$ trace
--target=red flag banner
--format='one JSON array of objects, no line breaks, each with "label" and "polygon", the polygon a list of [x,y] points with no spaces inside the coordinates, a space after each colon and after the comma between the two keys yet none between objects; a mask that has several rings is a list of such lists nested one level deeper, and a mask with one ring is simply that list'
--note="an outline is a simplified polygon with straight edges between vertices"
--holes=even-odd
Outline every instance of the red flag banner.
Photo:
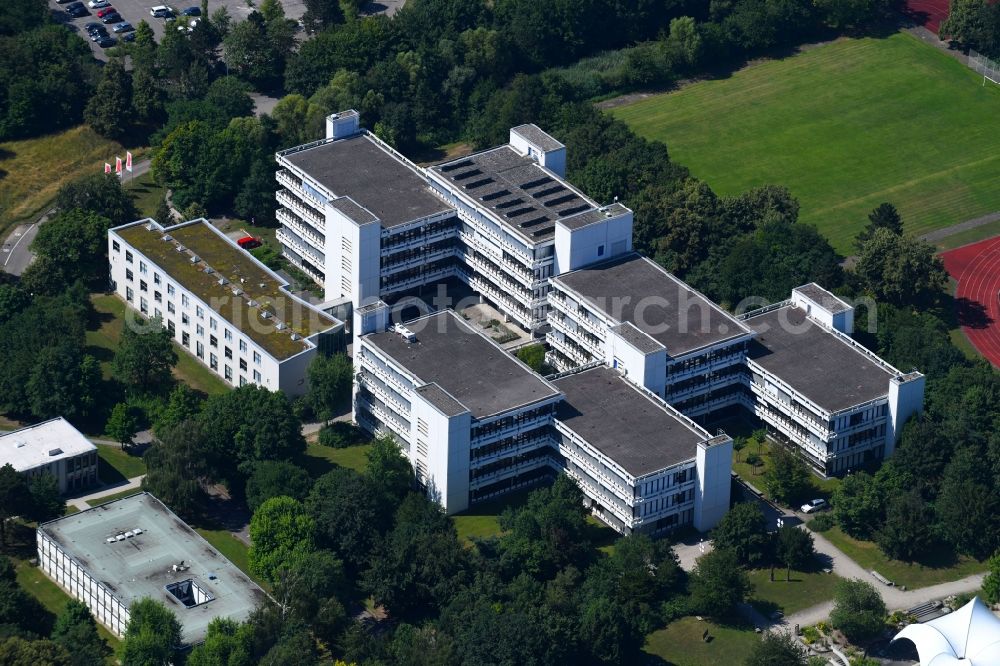
[{"label": "red flag banner", "polygon": [[122,160],[120,157],[116,157],[116,162],[115,173],[119,175],[123,174],[122,173]]},{"label": "red flag banner", "polygon": [[110,163],[105,163],[105,168],[103,173],[108,174],[112,173],[112,168]]},{"label": "red flag banner", "polygon": [[125,167],[131,174],[133,165],[133,158],[131,152],[126,152],[126,158]]}]

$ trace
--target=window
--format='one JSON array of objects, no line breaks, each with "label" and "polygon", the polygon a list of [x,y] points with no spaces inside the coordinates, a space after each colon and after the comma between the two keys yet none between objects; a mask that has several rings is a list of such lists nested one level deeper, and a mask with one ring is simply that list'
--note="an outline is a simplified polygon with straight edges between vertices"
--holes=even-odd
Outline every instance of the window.
[{"label": "window", "polygon": [[189,318],[187,314],[186,313],[182,313],[182,324],[184,325],[188,325],[189,323]]},{"label": "window", "polygon": [[227,341],[231,341],[233,339],[232,332],[231,330],[227,329],[226,329],[224,333],[224,337]]},{"label": "window", "polygon": [[133,281],[134,279],[134,275],[132,270],[127,268],[126,269],[126,273],[125,273],[127,282],[128,281]]},{"label": "window", "polygon": [[117,252],[120,251],[120,245],[118,241],[114,240],[113,239],[112,244],[113,250]]},{"label": "window", "polygon": [[204,329],[200,324],[196,324],[196,334],[203,337],[204,335]]},{"label": "window", "polygon": [[198,341],[196,343],[196,353],[199,358],[204,358],[204,346],[202,342]]},{"label": "window", "polygon": [[209,353],[209,360],[210,368],[214,370],[218,370],[218,359],[215,353]]},{"label": "window", "polygon": [[181,298],[181,302],[182,306],[187,307],[189,306],[189,299],[187,295],[182,293]]},{"label": "window", "polygon": [[167,320],[167,327],[173,337],[174,333],[175,335],[175,325],[173,321],[174,320]]},{"label": "window", "polygon": [[140,260],[139,265],[139,269],[141,274],[146,274],[148,269],[147,264],[143,261]]},{"label": "window", "polygon": [[234,358],[233,357],[232,349],[228,346],[224,348],[224,354],[225,358],[230,359]]},{"label": "window", "polygon": [[144,314],[148,314],[148,303],[146,299],[142,297],[140,299],[140,311]]},{"label": "window", "polygon": [[196,316],[199,318],[204,318],[204,312],[203,308],[199,305],[197,306],[196,307]]},{"label": "window", "polygon": [[260,384],[261,382],[261,375],[259,371],[255,370],[253,372],[253,378],[254,382]]},{"label": "window", "polygon": [[131,251],[127,250],[126,251],[125,255],[127,263],[132,263],[133,261],[133,255]]},{"label": "window", "polygon": [[130,302],[133,300],[134,294],[133,296],[133,291],[130,287],[126,287],[126,300]]},{"label": "window", "polygon": [[187,347],[191,346],[190,345],[190,337],[188,332],[182,332],[182,344]]},{"label": "window", "polygon": [[261,356],[259,352],[255,351],[253,353],[253,360],[255,364],[260,365],[261,363]]},{"label": "window", "polygon": [[239,361],[239,366],[242,371],[246,371],[247,369],[247,363],[245,359],[241,358]]},{"label": "window", "polygon": [[173,285],[168,283],[167,288],[167,294],[170,295],[174,295],[175,293],[175,288]]},{"label": "window", "polygon": [[604,246],[603,244],[598,246],[597,251],[597,256],[600,257],[604,255],[605,249],[605,244]]},{"label": "window", "polygon": [[154,284],[161,284],[161,279],[159,274],[154,272]]},{"label": "window", "polygon": [[247,350],[247,344],[245,340],[241,340],[239,344],[239,348],[241,352],[246,352]]},{"label": "window", "polygon": [[210,346],[214,347],[218,347],[218,341],[216,336],[210,334],[209,339]]},{"label": "window", "polygon": [[170,314],[175,312],[175,308],[173,302],[168,301],[167,306],[167,310]]},{"label": "window", "polygon": [[239,383],[241,387],[246,385],[247,384],[247,380],[244,376],[240,376]]},{"label": "window", "polygon": [[158,308],[154,308],[154,317],[158,318],[162,318],[162,313],[160,309]]},{"label": "window", "polygon": [[214,318],[210,318],[210,330],[217,330],[217,322]]},{"label": "window", "polygon": [[139,282],[140,290],[146,292],[144,291],[148,291],[148,285],[145,280],[140,280]]},{"label": "window", "polygon": [[227,365],[228,366],[224,366],[224,373],[225,379],[231,382],[232,380],[233,375],[231,367]]},{"label": "window", "polygon": [[158,302],[162,302],[162,295],[160,291],[154,291],[154,300]]}]

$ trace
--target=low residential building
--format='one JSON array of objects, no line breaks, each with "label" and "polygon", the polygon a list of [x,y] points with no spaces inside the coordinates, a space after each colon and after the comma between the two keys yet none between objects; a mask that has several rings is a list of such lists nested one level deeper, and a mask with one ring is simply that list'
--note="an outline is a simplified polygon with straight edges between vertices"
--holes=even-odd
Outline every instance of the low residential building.
[{"label": "low residential building", "polygon": [[392,434],[410,460],[418,478],[449,513],[460,512],[477,503],[540,482],[564,471],[578,480],[594,513],[623,534],[638,531],[654,533],[684,525],[710,530],[729,506],[731,440],[724,435],[715,438],[652,394],[625,382],[614,370],[595,368],[548,382],[450,311],[443,311],[360,337],[355,356],[356,372],[354,415],[359,425],[373,433]]},{"label": "low residential building", "polygon": [[747,355],[748,383],[745,406],[758,416],[779,439],[797,446],[811,464],[822,474],[841,474],[869,462],[891,456],[906,420],[922,409],[925,378],[921,373],[899,371],[850,337],[853,331],[854,308],[817,285],[810,284],[794,289],[790,300],[747,314],[742,321],[756,333]]},{"label": "low residential building", "polygon": [[149,598],[161,602],[175,614],[182,631],[182,647],[203,642],[210,622],[218,617],[242,621],[268,598],[264,591],[215,548],[153,496],[143,492],[39,525],[36,534],[39,565],[43,572],[72,597],[85,603],[97,620],[116,636],[122,637],[130,617],[129,609],[138,599]]},{"label": "low residential building", "polygon": [[754,331],[652,261],[637,254],[629,254],[551,278],[549,322],[552,328],[545,338],[550,347],[549,360],[557,369],[565,370],[600,361],[616,369],[637,384],[651,390],[689,417],[698,418],[740,403],[747,348]]},{"label": "low residential building", "polygon": [[0,467],[10,463],[16,471],[29,478],[50,473],[58,482],[61,493],[76,493],[98,483],[98,458],[96,446],[61,416],[35,425],[26,427],[0,436]]},{"label": "low residential building", "polygon": [[347,111],[328,117],[326,139],[278,152],[278,220],[283,224],[278,234],[285,256],[324,286],[328,306],[356,310],[450,278],[459,278],[523,329],[537,333],[545,323],[548,277],[631,250],[632,212],[619,204],[600,206],[564,180],[566,148],[533,124],[512,128],[508,144],[425,169],[420,168],[360,126],[357,111]]},{"label": "low residential building", "polygon": [[111,229],[108,234],[111,287],[132,308],[148,319],[159,317],[176,342],[187,352],[230,385],[237,386],[252,383],[295,396],[306,392],[306,370],[317,353],[344,349],[343,324],[289,292],[288,283],[202,218],[165,228],[149,218]]}]

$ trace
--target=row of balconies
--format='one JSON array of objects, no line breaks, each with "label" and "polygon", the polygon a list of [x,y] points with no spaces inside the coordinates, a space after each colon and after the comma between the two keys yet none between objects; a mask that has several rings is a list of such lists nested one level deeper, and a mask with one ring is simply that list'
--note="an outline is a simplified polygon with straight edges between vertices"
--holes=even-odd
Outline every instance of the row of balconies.
[{"label": "row of balconies", "polygon": [[678,390],[673,388],[668,384],[665,390],[668,402],[680,402],[696,395],[734,384],[744,382],[744,377],[739,373],[730,373],[728,374],[705,380],[696,384],[690,385]]},{"label": "row of balconies", "polygon": [[527,461],[509,466],[491,473],[486,474],[475,478],[470,478],[470,482],[469,486],[470,490],[474,490],[498,481],[509,478],[514,477],[536,468],[548,466],[552,464],[546,455]]},{"label": "row of balconies", "polygon": [[680,362],[668,363],[667,370],[667,375],[668,381],[679,381],[689,377],[700,375],[715,371],[722,368],[745,363],[745,352],[741,352],[719,356],[707,363],[703,363],[691,366],[685,369],[682,361]]},{"label": "row of balconies", "polygon": [[474,269],[484,277],[490,279],[493,283],[498,283],[507,289],[507,293],[515,297],[522,307],[528,307],[531,300],[531,292],[524,293],[524,287],[510,279],[505,272],[498,270],[491,264],[472,253],[466,253],[465,258],[466,263]]},{"label": "row of balconies", "polygon": [[533,418],[517,421],[509,427],[501,428],[491,431],[486,434],[474,436],[470,442],[473,447],[486,445],[501,439],[518,435],[545,425],[551,422],[552,417],[551,413],[543,413]]},{"label": "row of balconies", "polygon": [[386,409],[385,409],[361,395],[355,395],[356,405],[362,409],[368,411],[384,423],[398,430],[398,432],[408,443],[409,439],[410,426],[408,422],[404,422]]},{"label": "row of balconies", "polygon": [[324,237],[317,233],[314,228],[304,222],[293,213],[287,209],[279,207],[276,211],[276,216],[279,222],[292,231],[298,236],[309,243],[317,252],[325,252]]},{"label": "row of balconies", "polygon": [[588,353],[588,360],[604,359],[606,354],[602,344],[595,342],[581,331],[575,331],[569,326],[565,320],[560,320],[550,317],[548,320],[553,329],[561,332],[567,337]]},{"label": "row of balconies", "polygon": [[531,313],[520,303],[509,297],[507,293],[501,291],[486,279],[476,274],[471,274],[466,271],[459,269],[459,273],[464,275],[468,280],[470,287],[485,294],[492,300],[505,308],[505,313],[512,317],[520,324],[526,328],[531,328]]},{"label": "row of balconies", "polygon": [[495,256],[496,249],[490,246],[474,234],[460,233],[461,240],[468,246],[478,251],[490,260],[501,266],[506,272],[519,281],[529,290],[533,288],[535,281],[533,273],[527,265],[511,261],[502,256]]},{"label": "row of balconies", "polygon": [[290,192],[301,196],[302,200],[316,207],[318,215],[325,215],[324,210],[325,202],[319,199],[305,189],[301,180],[297,178],[285,169],[282,169],[276,172],[276,179],[278,183],[288,188]]},{"label": "row of balconies", "polygon": [[411,236],[406,234],[398,234],[399,238],[394,240],[394,236],[384,237],[381,246],[381,253],[384,256],[397,252],[418,247],[452,237],[458,237],[458,227],[446,227],[430,233]]},{"label": "row of balconies", "polygon": [[384,294],[392,293],[402,291],[429,283],[434,283],[450,275],[454,274],[455,270],[454,266],[443,266],[433,270],[410,277],[398,279],[394,279],[390,276],[382,276],[380,291]]},{"label": "row of balconies", "polygon": [[290,247],[304,258],[313,262],[318,266],[324,266],[326,261],[310,246],[296,237],[292,232],[287,231],[283,228],[276,229],[276,240],[281,243]]},{"label": "row of balconies", "polygon": [[362,369],[367,371],[374,375],[396,390],[402,395],[409,393],[413,388],[410,384],[398,378],[396,374],[388,369],[387,365],[383,367],[384,362],[369,351],[363,350],[360,364]]},{"label": "row of balconies", "polygon": [[[593,501],[600,503],[602,507],[608,510],[627,526],[631,528],[636,524],[634,517],[615,501],[617,498],[606,493],[602,487],[594,485],[589,477],[568,467],[564,470],[568,474],[580,485],[585,495]],[[634,509],[628,504],[629,509]]]},{"label": "row of balconies", "polygon": [[457,256],[459,252],[457,247],[452,246],[447,247],[440,247],[424,254],[420,254],[401,261],[388,263],[384,264],[381,268],[381,272],[383,276],[389,275],[393,273],[419,266],[451,256]]},{"label": "row of balconies", "polygon": [[[546,335],[546,341],[555,349],[572,361],[576,361],[578,365],[582,365],[591,361],[594,359],[579,349],[554,335],[550,333]],[[565,368],[570,369],[576,365]]]},{"label": "row of balconies", "polygon": [[405,416],[410,414],[411,406],[404,394],[397,392],[372,374],[362,371],[359,377],[359,387],[363,387],[368,390],[381,399],[386,406]]},{"label": "row of balconies", "polygon": [[774,410],[787,415],[794,415],[798,418],[788,419],[807,429],[821,439],[827,441],[836,437],[836,433],[828,428],[828,424],[816,421],[814,415],[808,411],[797,408],[793,405],[785,402],[762,386],[751,381],[750,390]]},{"label": "row of balconies", "polygon": [[430,187],[431,191],[448,204],[454,206],[460,217],[485,235],[493,239],[495,243],[506,249],[513,255],[521,257],[527,263],[534,261],[533,253],[522,247],[518,247],[502,238],[490,225],[494,225],[499,229],[503,228],[502,224],[492,221],[487,222],[483,214],[469,205],[457,195],[445,196],[435,187]]},{"label": "row of balconies", "polygon": [[276,199],[279,205],[289,208],[306,221],[321,232],[325,233],[325,216],[319,213],[312,207],[303,203],[303,200],[297,197],[289,190],[285,189],[281,189],[276,192]]},{"label": "row of balconies", "polygon": [[[523,454],[537,449],[544,446],[552,446],[553,442],[548,434],[515,443],[479,457],[470,456],[470,469],[474,469],[501,459]],[[472,454],[476,451],[476,447],[472,447]]]},{"label": "row of balconies", "polygon": [[602,464],[598,465],[591,461],[590,454],[582,455],[576,448],[583,449],[581,444],[573,441],[574,447],[567,446],[560,441],[558,448],[561,455],[572,460],[579,466],[587,470],[591,475],[605,486],[613,490],[616,496],[620,497],[625,503],[631,504],[635,497],[635,490],[626,479],[617,473],[611,472]]}]

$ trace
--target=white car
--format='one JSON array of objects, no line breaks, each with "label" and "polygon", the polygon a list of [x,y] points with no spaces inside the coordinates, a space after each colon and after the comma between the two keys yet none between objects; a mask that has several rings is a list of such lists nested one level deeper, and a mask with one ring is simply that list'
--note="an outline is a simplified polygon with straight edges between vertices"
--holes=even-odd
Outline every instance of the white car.
[{"label": "white car", "polygon": [[105,8],[111,6],[111,3],[107,0],[91,0],[88,2],[88,6],[93,9],[100,9]]},{"label": "white car", "polygon": [[828,504],[825,499],[814,499],[801,506],[801,511],[807,514],[817,512],[827,508]]},{"label": "white car", "polygon": [[150,12],[151,16],[156,17],[162,17],[164,18],[172,16],[172,12],[170,8],[166,6],[159,6],[151,7]]}]

